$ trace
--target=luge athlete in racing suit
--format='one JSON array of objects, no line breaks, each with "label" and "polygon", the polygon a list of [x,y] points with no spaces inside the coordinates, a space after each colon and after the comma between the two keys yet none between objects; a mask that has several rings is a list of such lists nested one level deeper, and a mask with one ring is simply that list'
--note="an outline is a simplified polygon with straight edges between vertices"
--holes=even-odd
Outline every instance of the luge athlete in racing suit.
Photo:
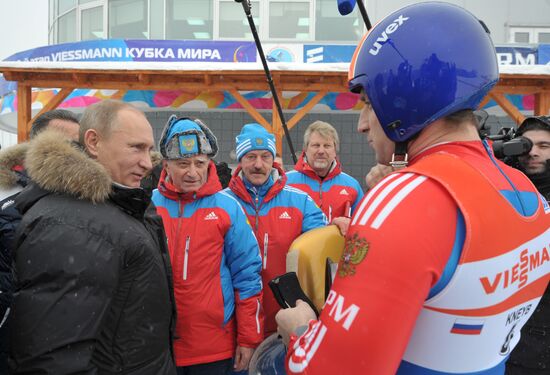
[{"label": "luge athlete in racing suit", "polygon": [[286,364],[288,374],[503,374],[506,360],[519,339],[520,330],[534,310],[547,285],[550,266],[550,209],[526,176],[495,159],[489,145],[479,139],[473,110],[499,79],[494,47],[486,30],[472,14],[454,5],[443,3],[420,3],[400,9],[377,24],[358,46],[350,68],[350,90],[361,93],[366,104],[359,121],[358,130],[365,133],[381,164],[400,161],[410,166],[386,177],[365,196],[353,216],[336,278],[319,320],[315,319],[306,303],[298,303],[295,309],[281,310],[277,315],[280,331],[291,334]]}]

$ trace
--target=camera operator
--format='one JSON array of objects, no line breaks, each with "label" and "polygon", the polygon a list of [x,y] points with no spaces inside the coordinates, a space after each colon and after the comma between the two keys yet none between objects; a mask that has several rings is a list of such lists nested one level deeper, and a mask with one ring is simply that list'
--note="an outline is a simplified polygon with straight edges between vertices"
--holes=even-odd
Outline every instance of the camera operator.
[{"label": "camera operator", "polygon": [[[550,289],[547,289],[535,311],[522,330],[520,342],[513,351],[507,364],[506,375],[525,375],[546,374],[550,373]],[[518,157],[518,166],[531,180],[536,187],[546,199],[550,201],[550,116],[527,117],[519,127],[515,137],[522,136],[531,140],[533,145],[530,151]]]},{"label": "camera operator", "polygon": [[519,127],[516,133],[516,137],[522,136],[529,139],[533,142],[533,147],[529,153],[518,157],[518,162],[519,168],[528,176],[539,191],[547,200],[550,200],[550,116],[527,117]]}]

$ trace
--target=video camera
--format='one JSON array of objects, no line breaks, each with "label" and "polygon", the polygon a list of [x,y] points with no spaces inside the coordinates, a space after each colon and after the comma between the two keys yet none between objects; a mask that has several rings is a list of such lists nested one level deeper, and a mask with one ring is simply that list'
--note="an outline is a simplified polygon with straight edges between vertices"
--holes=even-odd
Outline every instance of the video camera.
[{"label": "video camera", "polygon": [[514,166],[517,161],[517,157],[528,154],[533,146],[532,140],[522,136],[516,136],[516,129],[508,127],[502,127],[497,134],[489,135],[490,128],[487,123],[488,115],[485,111],[479,110],[474,112],[478,120],[479,126],[479,133],[482,139],[488,139],[492,141],[493,153],[499,159],[510,165]]}]

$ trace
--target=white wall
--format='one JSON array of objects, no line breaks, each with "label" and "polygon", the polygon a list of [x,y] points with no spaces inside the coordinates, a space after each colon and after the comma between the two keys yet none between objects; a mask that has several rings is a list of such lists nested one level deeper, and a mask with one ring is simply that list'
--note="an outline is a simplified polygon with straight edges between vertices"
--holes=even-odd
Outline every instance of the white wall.
[{"label": "white wall", "polygon": [[12,134],[2,130],[0,130],[0,145],[3,149],[4,148],[17,144],[17,134]]},{"label": "white wall", "polygon": [[15,53],[34,48],[47,45],[48,43],[48,0],[0,0],[0,10],[2,22],[0,22],[0,61]]},{"label": "white wall", "polygon": [[[550,0],[529,0],[525,1],[515,0],[438,0],[455,4],[465,8],[471,12],[477,17],[485,22],[491,32],[492,41],[496,44],[501,44],[508,43],[508,34],[509,26],[527,26],[550,27]],[[423,2],[432,0],[364,0],[370,19],[373,24],[390,13],[404,6],[414,3]]]}]

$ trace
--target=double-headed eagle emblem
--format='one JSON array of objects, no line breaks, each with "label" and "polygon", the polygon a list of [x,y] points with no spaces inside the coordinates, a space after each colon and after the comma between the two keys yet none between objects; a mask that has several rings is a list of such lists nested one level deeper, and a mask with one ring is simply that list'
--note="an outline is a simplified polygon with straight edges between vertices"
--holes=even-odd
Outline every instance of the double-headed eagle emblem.
[{"label": "double-headed eagle emblem", "polygon": [[192,151],[195,147],[196,144],[195,139],[183,139],[181,143],[182,143],[183,148],[187,151]]},{"label": "double-headed eagle emblem", "polygon": [[338,270],[339,277],[353,276],[356,272],[356,266],[364,260],[368,252],[369,246],[365,238],[361,238],[356,232],[352,237],[346,240],[345,247],[339,263]]}]

